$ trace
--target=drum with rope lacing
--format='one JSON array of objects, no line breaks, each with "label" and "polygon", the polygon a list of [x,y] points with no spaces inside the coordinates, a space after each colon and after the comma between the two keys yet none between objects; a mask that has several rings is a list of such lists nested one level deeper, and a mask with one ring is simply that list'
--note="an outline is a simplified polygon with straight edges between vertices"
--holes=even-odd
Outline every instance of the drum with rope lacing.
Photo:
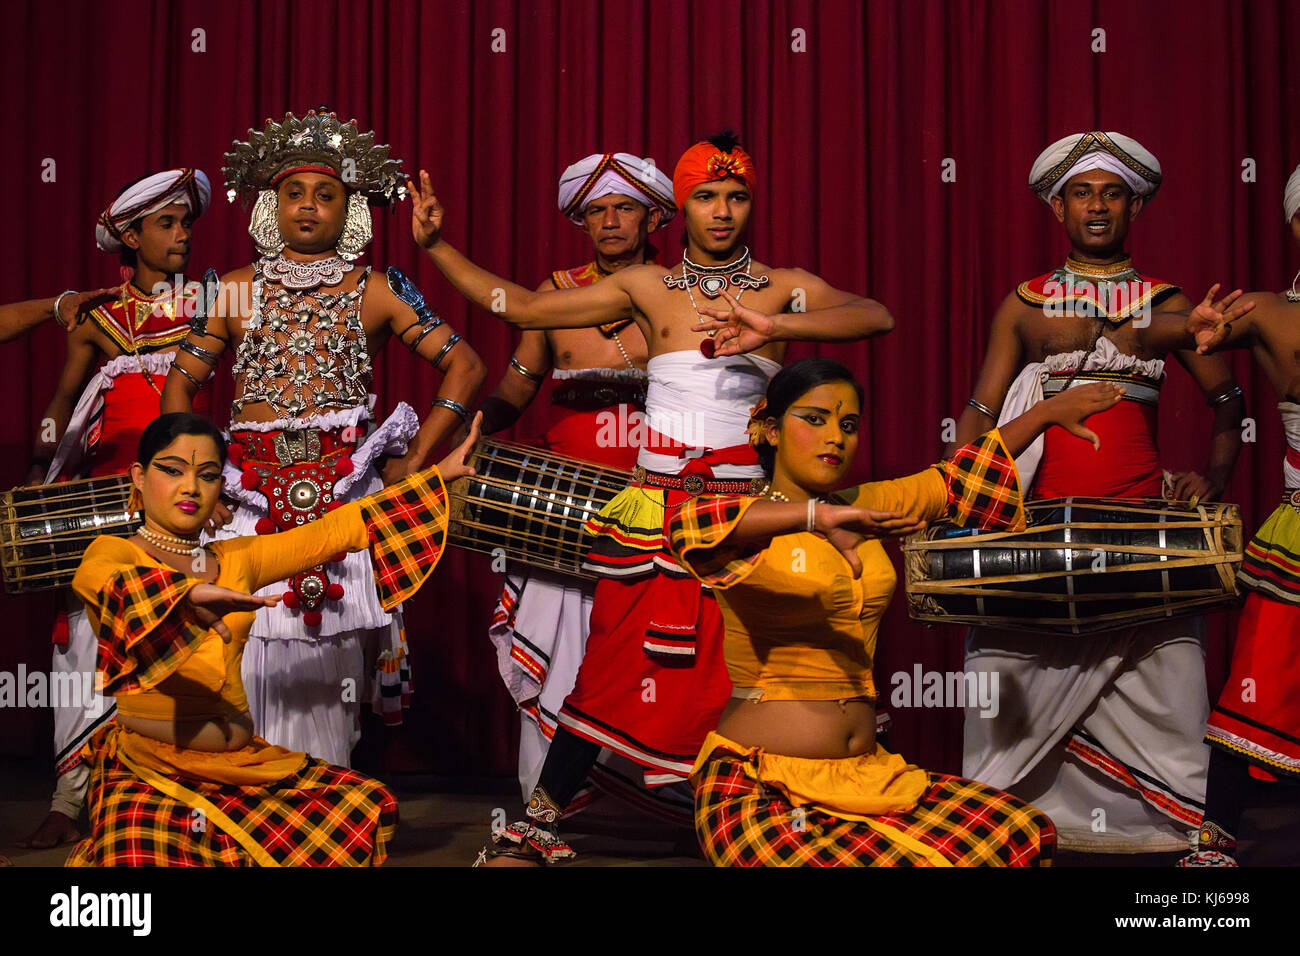
[{"label": "drum with rope lacing", "polygon": [[1025,503],[1029,529],[1022,532],[964,530],[941,522],[910,537],[904,545],[906,587],[911,617],[924,622],[978,625],[1014,630],[1079,634],[1126,628],[1149,621],[1201,612],[1237,600],[1236,571],[1241,562],[1243,545],[1240,512],[1235,504],[1203,503],[1197,506],[1154,499],[1059,498]]}]

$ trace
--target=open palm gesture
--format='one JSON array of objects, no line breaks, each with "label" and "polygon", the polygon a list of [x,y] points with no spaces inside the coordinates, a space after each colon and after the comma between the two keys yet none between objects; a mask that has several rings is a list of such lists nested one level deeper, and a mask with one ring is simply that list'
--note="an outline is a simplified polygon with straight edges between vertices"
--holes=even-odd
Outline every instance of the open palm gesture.
[{"label": "open palm gesture", "polygon": [[1210,288],[1205,297],[1188,315],[1186,329],[1196,340],[1198,353],[1207,354],[1220,344],[1231,331],[1231,323],[1254,309],[1255,304],[1252,300],[1238,305],[1233,305],[1244,293],[1238,288],[1219,301],[1213,300],[1221,285],[1217,283]]}]

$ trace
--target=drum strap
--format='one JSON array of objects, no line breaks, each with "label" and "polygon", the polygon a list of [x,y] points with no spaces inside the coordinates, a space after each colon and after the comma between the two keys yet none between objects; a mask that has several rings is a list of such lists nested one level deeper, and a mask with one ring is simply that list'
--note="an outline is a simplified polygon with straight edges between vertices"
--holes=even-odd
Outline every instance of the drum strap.
[{"label": "drum strap", "polygon": [[1160,386],[1124,373],[1109,373],[1102,371],[1092,371],[1085,373],[1072,373],[1068,379],[1060,376],[1051,376],[1043,385],[1044,396],[1049,397],[1063,392],[1066,388],[1098,382],[1108,382],[1122,384],[1126,390],[1125,399],[1138,402],[1142,404],[1154,405],[1158,403],[1160,394]]}]

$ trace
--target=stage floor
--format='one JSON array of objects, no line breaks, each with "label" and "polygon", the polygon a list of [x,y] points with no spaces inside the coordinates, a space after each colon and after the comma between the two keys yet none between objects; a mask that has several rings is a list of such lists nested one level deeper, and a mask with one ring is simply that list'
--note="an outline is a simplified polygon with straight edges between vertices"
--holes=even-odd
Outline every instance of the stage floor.
[{"label": "stage floor", "polygon": [[[520,816],[518,793],[510,780],[465,781],[415,775],[394,775],[388,780],[400,802],[401,821],[386,866],[470,866],[483,845],[495,810],[504,807],[509,820]],[[606,797],[576,816],[565,828],[565,834],[580,855],[570,866],[707,866],[699,854],[693,834],[653,820]],[[16,866],[61,867],[70,852],[68,847],[40,850],[21,850],[16,845],[45,817],[52,782],[47,769],[28,761],[0,757],[0,852]],[[1171,867],[1181,854],[1101,855],[1058,853],[1055,865],[1071,867]]]},{"label": "stage floor", "polygon": [[[518,792],[509,780],[458,781],[414,775],[396,775],[387,780],[399,799],[401,819],[386,866],[470,866],[485,842],[495,809],[503,808],[509,820],[523,815]],[[693,834],[650,819],[606,796],[574,818],[564,832],[579,854],[572,866],[707,866],[698,853]],[[41,850],[18,849],[17,842],[27,836],[46,815],[52,783],[48,770],[34,766],[31,761],[0,758],[0,853],[17,866],[57,867],[65,863],[70,847]]]}]

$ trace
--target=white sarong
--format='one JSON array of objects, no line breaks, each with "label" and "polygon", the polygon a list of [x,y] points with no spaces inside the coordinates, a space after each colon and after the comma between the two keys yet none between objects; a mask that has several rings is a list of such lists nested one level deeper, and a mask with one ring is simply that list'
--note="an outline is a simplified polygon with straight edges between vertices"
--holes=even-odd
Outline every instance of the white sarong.
[{"label": "white sarong", "polygon": [[[281,606],[258,610],[243,656],[242,677],[256,732],[273,744],[303,752],[344,768],[350,765],[350,752],[360,738],[360,702],[378,697],[378,682],[370,669],[376,649],[380,664],[407,653],[401,638],[400,609],[385,613],[375,592],[371,558],[365,551],[349,553],[343,562],[328,564],[329,580],[344,585],[344,599],[323,602],[321,626],[309,629],[302,623],[302,612]],[[400,402],[391,415],[367,436],[351,457],[355,470],[335,483],[334,498],[348,503],[382,489],[382,481],[374,463],[379,456],[404,454],[420,423],[412,407]],[[233,438],[243,431],[269,431],[285,429],[363,427],[372,420],[373,394],[367,408],[357,407],[304,418],[231,424]],[[228,461],[225,471],[225,494],[239,502],[232,521],[216,536],[221,539],[255,534],[256,521],[267,514],[264,495],[242,488],[239,469]],[[256,593],[268,595],[283,594],[286,582],[275,582]]]},{"label": "white sarong", "polygon": [[[1203,812],[1208,754],[1203,738],[1209,705],[1204,669],[1204,619],[1187,617],[1104,634],[1069,636],[975,628],[968,632],[966,672],[998,676],[999,704],[995,717],[983,717],[979,707],[968,707],[965,716],[963,775],[1026,799],[1053,819],[1062,848],[1113,853],[1185,850]],[[1081,378],[1091,371],[1128,371],[1158,382],[1163,375],[1162,360],[1141,360],[1120,351],[1104,337],[1092,353],[1062,353],[1025,367],[1010,388],[998,422],[1002,426],[1043,398],[1042,385],[1048,374],[1081,368]],[[1016,459],[1023,489],[1030,488],[1042,454],[1041,437]]]}]

